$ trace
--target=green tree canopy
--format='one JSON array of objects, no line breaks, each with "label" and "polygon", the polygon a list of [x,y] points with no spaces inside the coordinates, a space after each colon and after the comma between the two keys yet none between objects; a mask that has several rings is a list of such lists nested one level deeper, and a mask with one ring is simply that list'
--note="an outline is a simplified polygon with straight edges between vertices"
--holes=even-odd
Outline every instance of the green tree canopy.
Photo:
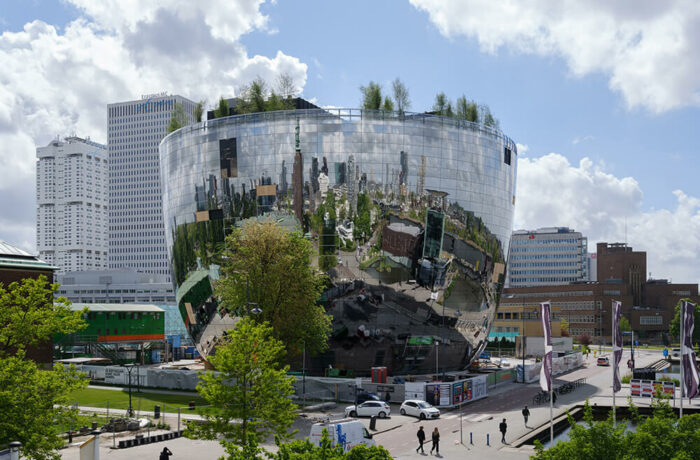
[{"label": "green tree canopy", "polygon": [[307,439],[301,440],[297,440],[284,444],[279,444],[279,451],[273,456],[273,460],[391,460],[392,458],[387,450],[380,446],[372,446],[358,445],[346,452],[341,446],[337,446],[333,447],[327,430],[323,428],[320,445],[316,445],[312,443]]},{"label": "green tree canopy", "polygon": [[387,96],[386,96],[382,105],[382,110],[387,111],[393,111],[394,109],[394,104],[391,98]]},{"label": "green tree canopy", "polygon": [[645,419],[640,417],[632,404],[631,409],[636,427],[636,431],[626,430],[626,423],[613,424],[611,412],[608,420],[594,422],[591,408],[587,401],[585,407],[584,424],[577,424],[573,418],[569,417],[571,428],[569,440],[559,442],[547,450],[536,440],[536,455],[531,458],[538,460],[587,460],[592,459],[609,460],[663,460],[700,458],[700,414],[685,415],[678,421],[666,400],[653,400],[654,415]]},{"label": "green tree canopy", "polygon": [[299,352],[304,342],[308,351],[314,353],[323,351],[327,346],[327,338],[330,332],[331,318],[318,303],[325,281],[325,276],[316,273],[311,264],[314,246],[298,232],[287,232],[274,222],[269,220],[260,222],[255,221],[244,224],[243,229],[235,229],[226,237],[226,247],[221,279],[216,288],[216,295],[222,299],[222,305],[231,312],[240,315],[249,314],[248,297],[263,311],[256,318],[270,323],[277,338],[283,341],[291,352]]},{"label": "green tree canopy", "polygon": [[263,451],[257,446],[272,434],[280,441],[289,439],[289,430],[296,416],[295,411],[296,407],[289,398],[294,392],[293,384],[294,378],[286,375],[288,367],[281,364],[285,354],[284,344],[273,337],[273,329],[266,323],[258,323],[250,317],[245,317],[236,324],[236,328],[228,332],[224,343],[217,346],[215,355],[209,360],[218,372],[201,372],[197,390],[216,410],[205,414],[207,423],[201,425],[194,423],[188,425],[189,435],[206,439],[219,439],[229,454],[228,459],[258,459]]},{"label": "green tree canopy", "polygon": [[86,324],[81,317],[82,311],[71,312],[70,303],[65,297],[60,297],[54,300],[53,295],[59,288],[58,283],[49,285],[46,276],[41,276],[36,279],[29,278],[9,284],[6,288],[0,283],[0,359],[13,355],[19,351],[51,341],[56,334],[70,334],[85,328]]},{"label": "green tree canopy", "polygon": [[409,92],[407,88],[403,82],[397,77],[392,83],[393,94],[393,98],[396,106],[397,111],[402,114],[406,111],[410,109],[411,104],[410,99]]},{"label": "green tree canopy", "polygon": [[436,95],[434,103],[432,107],[432,111],[440,115],[447,115],[448,106],[450,106],[450,102],[444,92],[441,92]]},{"label": "green tree canopy", "polygon": [[[675,307],[675,314],[670,326],[670,331],[671,335],[672,335],[680,340],[680,309],[681,301],[679,301]],[[700,342],[700,302],[695,304],[694,313],[694,323],[693,336],[692,338],[694,344]],[[691,301],[689,298],[682,299],[682,300]]]},{"label": "green tree canopy", "polygon": [[203,111],[204,102],[200,101],[195,106],[193,115],[196,123],[197,122],[198,123],[202,121]]},{"label": "green tree canopy", "polygon": [[87,386],[87,380],[81,378],[74,367],[66,368],[58,363],[52,371],[40,370],[33,361],[23,359],[25,355],[21,351],[17,356],[0,358],[0,405],[3,415],[0,419],[0,439],[3,443],[17,441],[22,443],[21,452],[22,458],[43,459],[61,459],[57,450],[64,445],[63,439],[59,437],[56,428],[56,424],[67,424],[77,411],[66,408],[69,403],[67,395],[71,392]]},{"label": "green tree canopy", "polygon": [[173,110],[171,114],[171,118],[169,124],[167,128],[167,133],[173,132],[185,126],[187,122],[183,106],[180,102],[175,102]]},{"label": "green tree canopy", "polygon": [[222,96],[221,96],[219,100],[217,108],[214,111],[214,117],[217,118],[227,117],[229,114],[229,108],[227,100]]},{"label": "green tree canopy", "polygon": [[621,333],[622,332],[627,332],[632,331],[632,328],[630,323],[628,319],[623,315],[621,315],[619,325]]},{"label": "green tree canopy", "polygon": [[370,81],[367,87],[361,85],[360,89],[362,94],[362,108],[369,110],[380,110],[382,103],[382,97],[381,86],[373,81]]}]

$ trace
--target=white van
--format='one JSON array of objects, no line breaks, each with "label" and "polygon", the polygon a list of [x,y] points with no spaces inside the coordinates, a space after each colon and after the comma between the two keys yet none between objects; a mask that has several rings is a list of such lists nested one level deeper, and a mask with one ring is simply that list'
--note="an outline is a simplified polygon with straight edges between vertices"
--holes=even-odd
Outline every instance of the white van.
[{"label": "white van", "polygon": [[362,422],[355,419],[341,419],[343,420],[332,421],[325,423],[317,423],[312,425],[309,437],[309,441],[315,445],[320,445],[323,428],[327,429],[332,446],[342,445],[345,451],[362,444],[369,446],[375,445],[375,441]]}]

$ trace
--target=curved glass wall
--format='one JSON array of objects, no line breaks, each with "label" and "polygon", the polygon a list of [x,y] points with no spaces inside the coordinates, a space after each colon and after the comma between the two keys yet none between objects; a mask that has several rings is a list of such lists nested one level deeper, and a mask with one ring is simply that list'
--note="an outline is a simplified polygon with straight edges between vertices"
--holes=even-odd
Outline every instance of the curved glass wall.
[{"label": "curved glass wall", "polygon": [[221,118],[192,125],[168,135],[159,145],[163,195],[163,210],[174,278],[179,287],[197,268],[208,268],[216,247],[229,228],[245,218],[273,213],[277,219],[309,233],[319,252],[319,267],[330,274],[335,284],[323,297],[335,321],[330,351],[312,362],[316,368],[351,368],[363,373],[373,366],[387,366],[393,372],[435,371],[435,353],[439,353],[440,368],[462,369],[484,348],[504,279],[505,262],[513,219],[517,154],[515,143],[499,131],[456,119],[420,114],[404,114],[347,109],[270,112]]}]

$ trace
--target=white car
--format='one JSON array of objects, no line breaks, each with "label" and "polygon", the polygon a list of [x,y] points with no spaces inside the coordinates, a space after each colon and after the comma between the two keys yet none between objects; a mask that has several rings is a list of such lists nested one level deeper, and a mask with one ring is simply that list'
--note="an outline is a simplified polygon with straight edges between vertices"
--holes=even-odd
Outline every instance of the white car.
[{"label": "white car", "polygon": [[421,419],[430,419],[439,418],[440,414],[439,410],[427,402],[420,400],[407,400],[400,406],[400,413],[403,415],[415,416]]},{"label": "white car", "polygon": [[680,348],[675,348],[673,349],[672,350],[672,357],[676,358],[680,358],[681,350]]},{"label": "white car", "polygon": [[354,405],[346,407],[345,412],[345,417],[367,417],[376,416],[380,418],[384,418],[390,415],[391,408],[386,402],[369,400],[358,405]]}]

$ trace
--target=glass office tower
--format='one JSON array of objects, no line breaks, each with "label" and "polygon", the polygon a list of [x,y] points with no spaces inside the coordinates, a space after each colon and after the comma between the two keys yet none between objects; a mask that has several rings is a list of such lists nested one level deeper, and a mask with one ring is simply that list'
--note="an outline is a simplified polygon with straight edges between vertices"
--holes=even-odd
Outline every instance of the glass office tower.
[{"label": "glass office tower", "polygon": [[[329,351],[311,361],[316,371],[331,366],[364,373],[374,366],[387,366],[391,373],[433,372],[438,353],[440,370],[463,369],[484,349],[505,277],[505,259],[512,227],[515,193],[517,151],[515,143],[499,131],[478,124],[441,116],[348,109],[309,109],[230,116],[190,125],[165,137],[159,148],[166,238],[176,285],[194,285],[193,274],[212,267],[215,260],[207,251],[186,250],[222,240],[225,234],[242,219],[271,214],[285,216],[311,237],[319,253],[318,267],[330,274],[333,284],[323,299],[335,321]],[[334,206],[336,218],[319,214],[330,205]],[[196,320],[196,304],[182,314]]]}]

